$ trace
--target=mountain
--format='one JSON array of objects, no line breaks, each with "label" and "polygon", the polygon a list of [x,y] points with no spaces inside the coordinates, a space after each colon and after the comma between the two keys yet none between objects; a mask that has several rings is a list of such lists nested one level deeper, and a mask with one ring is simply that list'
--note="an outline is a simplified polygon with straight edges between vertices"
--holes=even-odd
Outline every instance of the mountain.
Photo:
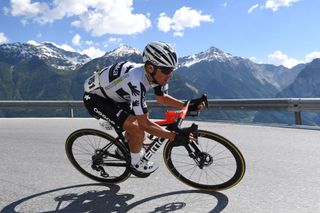
[{"label": "mountain", "polygon": [[[73,99],[78,100],[82,99],[83,87],[83,82],[87,78],[96,70],[120,61],[130,61],[142,63],[141,52],[134,48],[126,46],[122,46],[106,53],[102,57],[91,60],[88,56],[73,52],[63,50],[50,43],[45,43],[37,45],[18,43],[0,45],[0,99],[19,100],[44,100]],[[271,65],[257,64],[247,59],[231,55],[213,47],[207,50],[191,56],[179,58],[179,64],[169,85],[169,94],[180,99],[188,99],[198,97],[203,93],[207,93],[209,98],[266,98],[273,97],[278,93],[292,81],[304,67],[304,65],[300,65],[292,69],[288,69],[284,67]],[[210,113],[214,118],[225,119],[230,118],[244,120],[251,120],[253,116],[252,113],[222,113]],[[154,98],[150,92],[147,97]]]},{"label": "mountain", "polygon": [[[276,98],[309,98],[320,97],[320,59],[314,59],[312,62],[302,67],[304,67],[291,84],[282,90],[282,91],[275,95]],[[271,123],[269,122],[276,123],[285,123],[294,124],[294,119],[292,113],[282,113],[278,112],[262,113],[260,112],[255,115],[254,122]],[[303,119],[304,124],[315,125],[315,124],[320,125],[320,117],[319,113],[302,113]]]},{"label": "mountain", "polygon": [[32,58],[37,58],[43,61],[48,65],[58,70],[69,71],[77,70],[76,69],[91,60],[88,56],[84,55],[74,52],[66,51],[57,47],[51,43],[47,42],[42,44],[37,45],[22,43],[4,44],[0,45],[0,60],[9,64],[13,65],[21,62],[30,60]]},{"label": "mountain", "polygon": [[213,47],[206,51],[192,56],[185,57],[180,60],[180,64],[177,73],[184,75],[199,88],[202,90],[207,91],[211,98],[258,98],[265,97],[263,98],[273,97],[280,90],[272,84],[268,78],[262,75],[261,67],[247,59],[233,56]]},{"label": "mountain", "polygon": [[311,63],[307,64],[299,73],[292,84],[291,84],[275,96],[281,98],[288,98],[286,97],[295,98],[301,97],[302,98],[320,97],[320,80],[319,75],[320,77],[320,59],[314,59]]},{"label": "mountain", "polygon": [[268,64],[255,64],[256,68],[259,74],[257,75],[260,75],[273,85],[278,89],[281,90],[285,88],[293,82],[297,76],[305,66],[305,64],[300,64],[290,69],[283,66],[276,66]]},{"label": "mountain", "polygon": [[[15,43],[13,44],[6,44],[0,45],[0,99],[18,100],[51,99],[55,100],[60,99],[72,99],[69,88],[71,84],[71,78],[73,71],[65,71],[66,67],[77,67],[81,65],[75,65],[75,60],[79,63],[84,63],[86,56],[82,56],[77,53],[70,53],[57,48],[48,43],[37,46],[29,44]],[[74,56],[72,66],[68,66],[71,64],[71,56]]]}]

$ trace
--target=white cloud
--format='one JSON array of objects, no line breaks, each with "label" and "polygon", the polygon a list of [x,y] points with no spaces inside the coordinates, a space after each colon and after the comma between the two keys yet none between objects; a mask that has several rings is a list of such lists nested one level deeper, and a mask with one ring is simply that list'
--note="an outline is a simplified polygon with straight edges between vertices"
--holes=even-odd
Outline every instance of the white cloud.
[{"label": "white cloud", "polygon": [[168,17],[165,13],[161,13],[158,19],[158,26],[157,24],[158,29],[164,32],[169,32],[170,30],[174,30],[174,35],[178,36],[182,36],[183,35],[183,31],[187,28],[192,28],[199,27],[201,22],[214,22],[214,19],[209,15],[202,15],[202,11],[198,11],[190,8],[188,7],[182,7],[176,11],[172,18]]},{"label": "white cloud", "polygon": [[174,32],[174,34],[172,35],[179,37],[183,37],[184,33],[182,32]]},{"label": "white cloud", "polygon": [[167,17],[165,13],[161,13],[158,19],[158,27],[157,25],[158,29],[159,29],[164,32],[166,32],[170,31],[171,27],[170,25],[174,22],[173,21],[171,18]]},{"label": "white cloud", "polygon": [[129,35],[143,32],[145,30],[151,26],[151,22],[145,15],[132,13],[133,9],[133,0],[94,0],[90,1],[86,0],[55,0],[50,6],[45,3],[35,2],[31,3],[31,0],[11,0],[11,15],[16,16],[23,16],[23,23],[26,23],[26,20],[31,20],[43,24],[51,23],[62,18],[76,16],[77,20],[71,23],[71,25],[83,28],[87,31],[92,33],[95,36],[101,36],[107,34],[124,34]]},{"label": "white cloud", "polygon": [[93,59],[96,58],[103,56],[106,53],[102,51],[101,50],[94,47],[90,47],[90,48],[84,50],[80,53],[88,55],[89,57]]},{"label": "white cloud", "polygon": [[122,38],[118,38],[110,37],[108,41],[109,42],[111,43],[116,42],[117,43],[122,42],[123,39]]},{"label": "white cloud", "polygon": [[249,7],[248,14],[251,13],[251,12],[259,7],[259,4],[257,4],[253,5],[250,9]]},{"label": "white cloud", "polygon": [[90,46],[94,44],[94,42],[90,40],[86,40],[85,43],[86,45],[90,45]]},{"label": "white cloud", "polygon": [[43,11],[47,11],[48,9],[48,7],[46,3],[42,3],[38,2],[31,3],[31,0],[11,0],[11,14],[14,16],[19,16],[34,17],[41,13],[43,13]]},{"label": "white cloud", "polygon": [[315,51],[311,53],[306,55],[305,57],[305,61],[307,62],[311,62],[313,59],[320,58],[320,52]]},{"label": "white cloud", "polygon": [[277,11],[279,7],[287,7],[291,6],[294,2],[298,2],[300,0],[267,0],[264,6],[264,8],[269,9],[271,9],[273,11]]},{"label": "white cloud", "polygon": [[306,63],[303,61],[299,61],[299,60],[294,58],[290,58],[285,54],[278,50],[279,51],[277,51],[273,53],[268,56],[268,62],[275,65],[282,65],[288,68],[291,68],[301,63]]},{"label": "white cloud", "polygon": [[66,51],[77,52],[75,49],[67,44],[63,44],[61,45],[53,44],[56,46]]},{"label": "white cloud", "polygon": [[72,43],[75,45],[80,45],[81,37],[80,35],[76,34],[72,39]]},{"label": "white cloud", "polygon": [[7,43],[9,40],[2,31],[1,33],[0,31],[0,43]]}]

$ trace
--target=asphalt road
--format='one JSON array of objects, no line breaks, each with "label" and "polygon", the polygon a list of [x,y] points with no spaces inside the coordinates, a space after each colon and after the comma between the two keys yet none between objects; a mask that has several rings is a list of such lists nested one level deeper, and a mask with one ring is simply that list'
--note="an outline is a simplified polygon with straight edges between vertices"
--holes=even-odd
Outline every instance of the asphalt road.
[{"label": "asphalt road", "polygon": [[71,166],[64,152],[64,143],[68,135],[73,131],[80,128],[100,128],[97,121],[93,119],[9,119],[1,118],[0,126],[0,213],[21,212],[25,213],[42,212],[186,212],[233,212],[256,213],[262,212],[305,213],[320,212],[320,139],[320,130],[312,130],[215,123],[200,123],[200,128],[210,130],[222,135],[234,142],[242,152],[246,160],[247,169],[243,180],[233,188],[218,192],[204,192],[191,188],[175,179],[167,170],[162,160],[162,155],[161,151],[153,157],[160,163],[160,168],[148,178],[143,179],[132,176],[124,182],[117,185],[102,185],[91,180],[82,175]]}]

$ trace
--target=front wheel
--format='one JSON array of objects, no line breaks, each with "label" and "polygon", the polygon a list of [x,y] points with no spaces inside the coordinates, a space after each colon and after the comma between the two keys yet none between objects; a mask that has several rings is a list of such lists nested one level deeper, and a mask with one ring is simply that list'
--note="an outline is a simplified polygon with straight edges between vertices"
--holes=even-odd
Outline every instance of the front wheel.
[{"label": "front wheel", "polygon": [[245,172],[245,160],[238,148],[227,139],[217,134],[208,131],[200,130],[198,132],[198,143],[194,142],[186,146],[174,146],[169,142],[165,145],[163,154],[164,156],[165,163],[170,172],[179,180],[186,184],[198,189],[212,191],[224,190],[233,186],[240,182]]},{"label": "front wheel", "polygon": [[72,133],[67,139],[65,145],[65,150],[68,158],[75,168],[84,175],[96,181],[106,183],[117,183],[126,180],[130,175],[130,157],[124,145],[110,135],[100,131],[92,129],[81,129]]}]

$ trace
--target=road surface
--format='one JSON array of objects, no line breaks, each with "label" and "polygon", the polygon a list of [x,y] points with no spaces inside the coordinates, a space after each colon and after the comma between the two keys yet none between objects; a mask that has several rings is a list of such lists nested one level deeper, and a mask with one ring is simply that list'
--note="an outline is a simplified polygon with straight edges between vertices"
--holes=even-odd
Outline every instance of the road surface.
[{"label": "road surface", "polygon": [[97,121],[93,119],[79,118],[24,118],[0,118],[0,213],[21,212],[25,213],[42,212],[138,212],[217,212],[232,213],[236,212],[253,213],[266,212],[301,213],[320,212],[320,153],[320,130],[314,130],[244,125],[236,124],[214,123],[200,122],[200,128],[213,131],[233,141],[243,154],[246,160],[246,173],[242,181],[233,188],[218,192],[201,192],[181,183],[167,171],[162,159],[161,151],[154,156],[155,160],[159,162],[160,168],[148,178],[143,179],[132,176],[123,183],[108,186],[97,183],[87,178],[74,169],[67,159],[64,149],[64,143],[67,137],[72,131],[82,128],[94,128],[101,129]]}]

